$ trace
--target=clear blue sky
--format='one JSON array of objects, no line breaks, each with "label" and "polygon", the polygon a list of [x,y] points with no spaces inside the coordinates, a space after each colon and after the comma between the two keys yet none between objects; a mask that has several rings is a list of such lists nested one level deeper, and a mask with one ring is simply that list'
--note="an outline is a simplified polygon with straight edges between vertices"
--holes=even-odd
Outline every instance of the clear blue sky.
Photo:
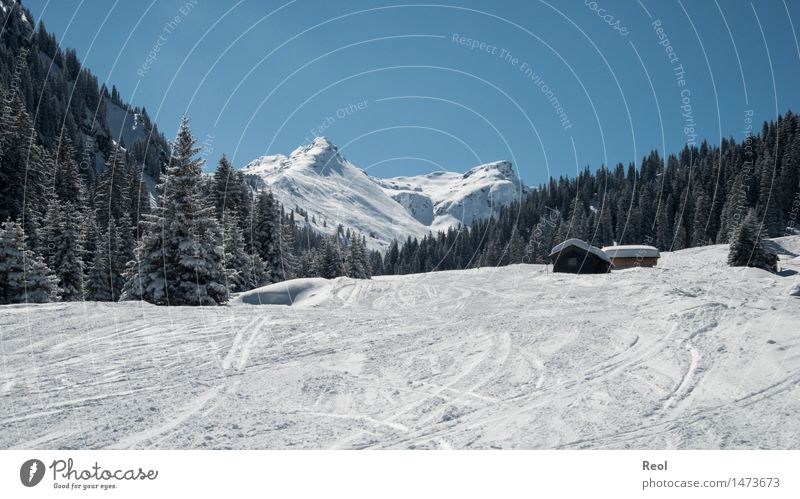
[{"label": "clear blue sky", "polygon": [[[171,137],[184,110],[189,112],[196,136],[213,144],[212,165],[223,151],[240,167],[261,154],[288,153],[315,134],[323,134],[339,145],[346,157],[376,176],[416,174],[439,168],[463,171],[476,164],[499,159],[512,159],[526,183],[537,184],[551,175],[573,174],[579,166],[636,162],[652,148],[673,153],[692,140],[718,143],[724,135],[742,139],[746,112],[751,109],[757,124],[789,109],[800,110],[800,57],[795,30],[800,30],[800,3],[779,1],[577,1],[548,3],[533,1],[460,1],[445,5],[412,5],[399,1],[298,1],[120,0],[26,0],[24,4],[54,32],[63,46],[75,47],[85,64],[103,81],[116,85],[125,100],[145,107],[164,132]],[[157,58],[144,70],[148,54],[157,45]],[[473,48],[457,34],[486,45]],[[684,131],[691,124],[697,139]],[[678,61],[669,61],[668,46]]]}]

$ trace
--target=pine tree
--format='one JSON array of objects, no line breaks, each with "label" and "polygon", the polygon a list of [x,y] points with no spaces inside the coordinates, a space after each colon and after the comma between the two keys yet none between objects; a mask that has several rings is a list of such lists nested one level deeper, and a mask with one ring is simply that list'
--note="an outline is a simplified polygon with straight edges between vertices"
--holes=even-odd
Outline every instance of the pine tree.
[{"label": "pine tree", "polygon": [[42,257],[58,279],[60,296],[63,301],[78,301],[84,299],[84,279],[82,215],[73,203],[69,202],[63,203],[55,198],[52,199],[45,216],[45,224],[42,230],[42,245],[44,249]]},{"label": "pine tree", "polygon": [[671,249],[673,242],[673,222],[670,217],[673,213],[673,201],[672,194],[669,194],[664,202],[659,206],[656,218],[656,246],[663,251]]},{"label": "pine tree", "polygon": [[124,213],[129,213],[130,207],[129,193],[130,183],[127,173],[125,151],[118,145],[113,143],[106,165],[106,169],[100,177],[95,192],[96,223],[107,230],[109,225],[118,224]]},{"label": "pine tree", "polygon": [[66,203],[71,203],[76,207],[80,207],[84,205],[86,201],[85,196],[85,189],[83,181],[81,177],[78,164],[74,159],[74,149],[69,135],[62,133],[60,137],[56,154],[56,162],[54,180],[55,194],[57,198]]},{"label": "pine tree", "polygon": [[708,245],[712,243],[706,229],[709,222],[710,210],[710,203],[704,191],[701,188],[694,196],[695,203],[694,216],[692,227],[692,233],[690,239],[690,243],[691,247]]},{"label": "pine tree", "polygon": [[282,280],[280,239],[281,235],[281,224],[279,208],[272,193],[266,189],[259,193],[253,214],[252,233],[252,246],[263,261],[269,282],[278,282]]},{"label": "pine tree", "polygon": [[0,224],[0,304],[21,303],[44,303],[58,299],[57,279],[41,258],[32,251],[26,249],[22,227],[18,222],[5,221]]},{"label": "pine tree", "polygon": [[250,192],[245,182],[243,174],[234,170],[226,156],[224,155],[220,158],[218,166],[210,181],[210,194],[217,218],[221,220],[228,211],[238,213],[243,227],[249,216],[250,200]]},{"label": "pine tree", "polygon": [[687,232],[683,221],[682,213],[678,213],[675,219],[673,230],[673,238],[671,247],[673,251],[687,248],[688,240]]},{"label": "pine tree", "polygon": [[285,217],[281,223],[280,228],[280,238],[279,242],[280,260],[279,275],[283,281],[297,277],[298,263],[295,253],[295,242],[293,230],[294,230],[294,219],[292,215],[291,217]]},{"label": "pine tree", "polygon": [[756,212],[759,219],[763,221],[763,229],[765,236],[774,237],[784,235],[785,225],[782,209],[782,204],[784,192],[782,187],[778,183],[780,176],[774,173],[778,166],[772,158],[772,155],[768,153],[759,160],[761,174],[759,187],[758,202],[756,206]]},{"label": "pine tree", "polygon": [[228,293],[225,283],[224,255],[221,242],[222,235],[211,206],[202,195],[202,159],[196,158],[198,148],[189,128],[188,117],[184,115],[176,138],[173,145],[173,156],[166,172],[162,174],[158,188],[160,196],[154,213],[145,219],[142,238],[136,249],[135,257],[128,265],[122,299],[130,300],[139,299],[160,305],[217,305],[227,301]]},{"label": "pine tree", "polygon": [[144,180],[142,168],[135,168],[130,177],[130,182],[128,190],[128,195],[130,206],[128,212],[132,226],[134,239],[138,240],[141,232],[139,227],[140,223],[145,217],[151,213],[151,198],[150,193]]},{"label": "pine tree", "polygon": [[614,241],[613,222],[612,224],[611,212],[612,206],[610,202],[603,202],[600,207],[600,213],[598,231],[598,243],[603,246],[608,245],[612,245]]},{"label": "pine tree", "polygon": [[46,188],[48,180],[52,178],[54,163],[51,157],[36,141],[37,134],[30,116],[19,92],[9,90],[2,93],[0,107],[0,174],[0,220],[21,220],[26,233],[35,240],[34,226],[36,219],[42,216],[46,208],[47,202]]},{"label": "pine tree", "polygon": [[759,235],[760,230],[757,225],[755,211],[751,209],[746,216],[742,223],[734,230],[730,245],[728,260],[728,266],[746,266],[759,268],[773,272],[777,259],[776,255],[770,251],[766,249]]},{"label": "pine tree", "polygon": [[361,237],[354,236],[347,250],[345,265],[346,275],[352,278],[359,279],[368,279],[372,276],[369,266],[369,262],[367,258],[365,244]]},{"label": "pine tree", "polygon": [[249,289],[249,285],[254,283],[258,280],[251,276],[248,279],[248,275],[254,272],[252,260],[245,250],[244,239],[243,233],[238,223],[239,219],[237,213],[233,212],[227,212],[223,221],[224,235],[223,239],[224,259],[224,266],[227,278],[227,284],[229,292],[239,292]]},{"label": "pine tree", "polygon": [[345,267],[341,255],[338,241],[333,238],[325,238],[316,263],[316,274],[321,277],[332,279],[345,275]]},{"label": "pine tree", "polygon": [[95,241],[96,247],[94,257],[87,277],[85,299],[92,301],[115,301],[119,298],[118,289],[120,282],[119,276],[114,273],[114,250],[116,246],[116,230],[114,224],[106,227],[99,227]]}]

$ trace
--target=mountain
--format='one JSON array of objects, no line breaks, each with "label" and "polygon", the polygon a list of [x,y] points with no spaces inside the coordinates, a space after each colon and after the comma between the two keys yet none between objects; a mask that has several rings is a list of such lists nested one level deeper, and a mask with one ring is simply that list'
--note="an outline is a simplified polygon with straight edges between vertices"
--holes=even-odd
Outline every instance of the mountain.
[{"label": "mountain", "polygon": [[287,209],[299,208],[308,214],[307,223],[323,233],[333,233],[339,225],[362,232],[367,238],[368,245],[374,249],[385,249],[394,239],[403,241],[410,237],[422,237],[428,233],[498,214],[499,207],[527,193],[527,189],[518,178],[509,162],[501,161],[478,166],[463,174],[443,171],[418,176],[381,179],[372,177],[342,157],[337,147],[324,137],[318,137],[310,144],[299,147],[288,156],[279,154],[263,156],[247,164],[242,170],[253,188],[268,186]]},{"label": "mountain", "polygon": [[436,231],[459,225],[468,225],[475,221],[498,215],[499,208],[527,195],[528,189],[521,181],[509,161],[499,161],[476,166],[463,174],[444,171],[439,171],[417,176],[374,179],[383,188],[384,192],[406,208],[418,221]]}]

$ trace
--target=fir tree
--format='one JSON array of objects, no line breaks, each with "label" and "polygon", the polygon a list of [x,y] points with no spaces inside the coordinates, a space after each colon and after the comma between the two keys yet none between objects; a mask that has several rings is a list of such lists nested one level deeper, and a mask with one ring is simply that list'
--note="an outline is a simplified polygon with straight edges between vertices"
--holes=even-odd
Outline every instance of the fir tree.
[{"label": "fir tree", "polygon": [[298,262],[295,252],[294,223],[293,215],[288,217],[283,217],[280,227],[280,238],[279,243],[280,259],[279,276],[284,280],[292,279],[298,276]]},{"label": "fir tree", "polygon": [[690,239],[691,246],[704,246],[712,243],[707,232],[706,228],[709,222],[710,210],[710,203],[705,193],[701,190],[694,197],[695,202],[694,217],[692,225],[692,233]]},{"label": "fir tree", "polygon": [[98,233],[95,240],[96,248],[93,260],[87,276],[85,299],[92,301],[117,301],[119,297],[120,276],[114,272],[115,261],[114,250],[117,246],[116,228],[114,224],[109,226],[98,228]]},{"label": "fir tree", "polygon": [[0,304],[21,303],[42,303],[57,300],[58,294],[57,279],[41,258],[32,251],[26,249],[23,230],[20,224],[16,222],[7,221],[0,224]]},{"label": "fir tree", "polygon": [[43,258],[58,279],[60,296],[63,301],[78,301],[84,299],[84,277],[82,215],[73,203],[69,202],[63,203],[56,199],[52,199],[45,216],[45,224],[42,231]]},{"label": "fir tree", "polygon": [[346,275],[352,278],[361,279],[369,279],[371,275],[364,242],[360,237],[355,236],[348,248],[345,263]]},{"label": "fir tree", "polygon": [[129,193],[130,181],[128,177],[124,150],[120,148],[118,144],[113,144],[109,158],[106,164],[106,169],[100,177],[96,187],[95,195],[96,223],[107,230],[110,225],[117,225],[124,214],[129,213],[130,207]]},{"label": "fir tree", "polygon": [[757,224],[755,211],[751,209],[741,224],[734,230],[730,245],[728,257],[728,266],[746,266],[759,268],[773,272],[777,259],[776,255],[767,249],[760,238],[760,230]]},{"label": "fir tree", "polygon": [[217,217],[221,220],[227,211],[238,213],[240,223],[243,227],[249,216],[250,202],[250,192],[245,182],[243,174],[234,170],[226,156],[224,155],[220,158],[218,166],[211,179],[210,184],[211,197]]},{"label": "fir tree", "polygon": [[86,203],[85,194],[85,187],[79,171],[79,167],[77,163],[74,159],[74,151],[71,139],[68,134],[62,134],[59,141],[56,156],[56,163],[54,179],[55,194],[57,198],[66,203],[71,203],[76,207],[81,207]]},{"label": "fir tree", "polygon": [[271,192],[266,189],[259,193],[253,214],[252,233],[252,239],[251,243],[256,252],[263,261],[269,282],[277,282],[282,280],[280,239],[281,235],[281,224],[279,208]]},{"label": "fir tree", "polygon": [[224,233],[223,231],[224,266],[226,274],[228,290],[231,292],[238,292],[249,289],[250,284],[256,284],[252,287],[257,287],[257,279],[247,275],[254,272],[253,266],[250,256],[245,252],[244,237],[242,231],[238,223],[239,219],[235,212],[227,212],[223,222]]},{"label": "fir tree", "polygon": [[759,187],[758,202],[756,206],[756,212],[759,219],[763,221],[763,230],[766,236],[774,237],[783,235],[785,228],[785,222],[782,210],[782,200],[784,193],[782,187],[778,183],[780,176],[774,173],[778,166],[772,158],[772,154],[767,153],[757,162],[760,166],[761,174]]},{"label": "fir tree", "polygon": [[173,148],[173,154],[170,164],[160,180],[158,204],[153,214],[147,217],[144,224],[142,238],[136,249],[135,257],[129,264],[126,274],[127,279],[123,291],[123,300],[141,299],[158,305],[217,305],[227,301],[228,293],[225,281],[224,256],[221,241],[222,235],[211,206],[202,195],[202,159],[196,158],[198,148],[189,128],[188,117],[184,115]]}]

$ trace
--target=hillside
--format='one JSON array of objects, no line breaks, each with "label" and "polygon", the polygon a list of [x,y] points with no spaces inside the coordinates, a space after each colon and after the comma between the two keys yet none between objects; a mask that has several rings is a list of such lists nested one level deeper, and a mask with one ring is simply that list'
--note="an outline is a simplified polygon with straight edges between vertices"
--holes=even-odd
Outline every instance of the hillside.
[{"label": "hillside", "polygon": [[[297,306],[254,305],[251,298],[226,307],[156,307],[139,303],[54,304],[0,307],[5,365],[0,372],[0,448],[465,448],[798,448],[800,401],[800,298],[790,297],[786,289],[797,282],[799,266],[788,265],[780,276],[749,268],[728,268],[725,244],[662,254],[658,268],[624,270],[605,275],[551,274],[542,265],[521,265],[358,280],[344,278],[281,284],[298,300]],[[772,240],[787,262],[800,252],[800,236]]]},{"label": "hillside", "polygon": [[122,144],[129,154],[129,162],[142,168],[148,183],[154,182],[168,156],[168,143],[145,109],[125,102],[111,82],[102,82],[79,60],[74,49],[61,47],[54,34],[48,32],[43,23],[34,24],[32,15],[21,3],[13,0],[0,0],[0,66],[3,70],[0,79],[0,89],[18,89],[26,110],[36,118],[33,124],[41,144],[52,152],[58,145],[62,134],[70,139],[74,148],[75,160],[91,167],[83,172],[88,181],[104,169],[114,143]]}]

